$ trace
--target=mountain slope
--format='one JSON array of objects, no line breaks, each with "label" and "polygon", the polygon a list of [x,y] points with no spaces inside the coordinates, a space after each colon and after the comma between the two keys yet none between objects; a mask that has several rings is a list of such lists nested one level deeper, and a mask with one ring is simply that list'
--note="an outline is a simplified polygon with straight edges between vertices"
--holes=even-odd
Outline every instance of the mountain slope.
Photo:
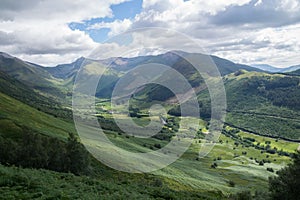
[{"label": "mountain slope", "polygon": [[[203,54],[191,53],[175,51],[171,52],[167,52],[167,53],[154,56],[143,56],[131,58],[112,58],[100,61],[96,61],[86,60],[87,62],[91,62],[95,65],[91,68],[89,63],[89,69],[84,70],[89,70],[93,69],[108,67],[109,69],[105,71],[100,81],[96,95],[102,98],[109,98],[114,87],[118,80],[127,72],[133,69],[138,66],[152,63],[165,65],[172,68],[176,70],[184,76],[191,83],[193,87],[196,87],[203,83],[203,80],[201,76],[193,66],[180,56],[187,56],[191,57],[195,59],[202,59]],[[263,71],[246,65],[237,64],[225,59],[220,58],[215,56],[211,56],[212,61],[215,63],[222,76],[243,69],[249,71]],[[79,69],[76,61],[75,63],[68,65],[64,65],[53,68],[51,70],[52,75],[57,76],[57,72],[61,73],[58,77],[71,77],[65,74],[73,74],[74,76]],[[170,94],[160,86],[151,85],[144,90],[152,93],[151,98],[152,99],[166,100],[166,98],[170,98],[173,95],[162,95],[163,93]],[[160,75],[160,77],[168,77],[167,73],[166,71],[165,75]],[[59,70],[62,66],[65,70]],[[92,77],[94,74],[89,73]],[[69,67],[69,71],[65,68]],[[77,68],[73,67],[77,65]],[[162,98],[160,96],[166,96]]]},{"label": "mountain slope", "polygon": [[52,76],[56,78],[67,79],[74,76],[80,68],[81,65],[85,59],[86,58],[80,57],[82,58],[79,58],[75,61],[69,64],[62,64],[58,65],[55,67],[45,67],[44,69],[49,72]]},{"label": "mountain slope", "polygon": [[300,76],[300,69],[287,73],[292,75],[296,75]]},{"label": "mountain slope", "polygon": [[279,72],[284,72],[285,73],[295,71],[299,69],[300,69],[300,65],[294,65],[296,66],[292,66],[284,69]]},{"label": "mountain slope", "polygon": [[16,58],[4,53],[0,53],[0,69],[3,73],[4,72],[12,77],[25,83],[31,86],[47,86],[51,85],[50,78],[51,80],[51,75],[41,67],[39,67],[36,65],[27,63],[17,58]]},{"label": "mountain slope", "polygon": [[54,78],[50,73],[46,71],[44,67],[34,64],[26,62],[14,57],[9,55],[5,53],[0,53],[0,72],[1,72],[21,82],[32,89],[37,91],[45,96],[50,96],[53,98],[59,98],[59,100],[62,100],[67,92],[63,85],[62,80]]},{"label": "mountain slope", "polygon": [[250,66],[260,69],[264,71],[275,73],[287,73],[298,70],[299,68],[300,70],[300,65],[291,66],[286,68],[279,68],[266,64],[254,64]]},{"label": "mountain slope", "polygon": [[212,57],[212,58],[219,70],[222,76],[232,73],[241,69],[243,69],[249,71],[255,71],[262,72],[262,70],[252,67],[247,65],[237,64],[225,59],[219,57],[213,56]]},{"label": "mountain slope", "polygon": [[35,91],[33,89],[19,81],[0,71],[0,92],[16,99],[37,109],[52,115],[60,117],[66,119],[71,119],[72,115],[70,110],[65,108],[65,106],[60,102],[56,99],[50,97],[46,97]]},{"label": "mountain slope", "polygon": [[[258,134],[284,138],[300,140],[300,101],[300,85],[299,87],[300,77],[277,74],[272,75],[272,74],[253,72],[248,72],[245,71],[238,73],[227,75],[224,82],[227,95],[227,115],[226,122],[232,126]],[[209,104],[209,96],[208,91],[204,91],[199,94],[199,100],[201,103],[204,114],[209,115],[210,111]]]},{"label": "mountain slope", "polygon": [[254,64],[250,66],[263,70],[264,71],[275,73],[273,72],[279,72],[283,69],[282,68],[278,68],[267,64]]}]

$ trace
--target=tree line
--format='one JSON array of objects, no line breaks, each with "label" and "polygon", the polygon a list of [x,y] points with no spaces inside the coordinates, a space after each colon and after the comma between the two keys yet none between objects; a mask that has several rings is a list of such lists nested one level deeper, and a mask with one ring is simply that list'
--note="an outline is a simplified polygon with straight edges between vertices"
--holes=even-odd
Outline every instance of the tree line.
[{"label": "tree line", "polygon": [[70,172],[77,175],[83,174],[87,173],[90,162],[88,153],[83,146],[71,132],[66,142],[58,139],[41,135],[42,134],[32,133],[28,130],[27,130],[22,133],[21,138],[15,139],[9,138],[5,138],[0,135],[0,163],[9,166],[13,165],[27,168],[46,169],[55,171],[60,172]]}]

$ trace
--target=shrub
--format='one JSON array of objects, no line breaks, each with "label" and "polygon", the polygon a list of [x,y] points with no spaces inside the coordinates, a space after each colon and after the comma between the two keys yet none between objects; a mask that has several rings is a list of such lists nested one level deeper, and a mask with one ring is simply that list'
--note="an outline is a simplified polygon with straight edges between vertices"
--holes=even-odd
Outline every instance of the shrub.
[{"label": "shrub", "polygon": [[272,172],[274,172],[273,168],[267,168],[267,171]]},{"label": "shrub", "polygon": [[217,166],[217,163],[213,163],[211,166],[211,168],[217,168],[218,164]]},{"label": "shrub", "polygon": [[230,187],[235,187],[235,182],[231,180],[228,182],[228,183]]}]

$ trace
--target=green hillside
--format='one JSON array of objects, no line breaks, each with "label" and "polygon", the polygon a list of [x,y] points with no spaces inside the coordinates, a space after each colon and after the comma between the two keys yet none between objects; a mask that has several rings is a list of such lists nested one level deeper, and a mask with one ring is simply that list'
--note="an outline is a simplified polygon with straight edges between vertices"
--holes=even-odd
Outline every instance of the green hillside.
[{"label": "green hillside", "polygon": [[54,77],[41,66],[29,63],[19,59],[11,56],[5,53],[0,53],[0,72],[1,72],[14,79],[19,81],[30,88],[37,91],[45,96],[50,96],[50,97],[59,99],[61,101],[65,96],[68,91],[63,87],[64,81],[59,79],[54,78]]},{"label": "green hillside", "polygon": [[300,113],[300,87],[299,85],[300,77],[281,75],[273,75],[262,73],[256,73],[244,72],[241,74],[233,74],[226,77],[225,84],[227,94],[228,112],[226,122],[233,125],[259,134],[292,139],[300,139],[300,123],[299,119]]},{"label": "green hillside", "polygon": [[71,120],[72,116],[71,110],[66,107],[66,102],[64,101],[59,101],[60,98],[54,98],[50,96],[45,96],[34,90],[30,87],[24,84],[20,81],[0,71],[0,92],[31,106],[41,111],[45,112],[54,116]]},{"label": "green hillside", "polygon": [[[300,88],[300,76],[292,76],[285,74],[271,74],[259,72],[250,72],[243,70],[238,71],[223,77],[227,99],[227,112],[226,123],[231,126],[250,132],[257,134],[300,141]],[[151,101],[162,101],[166,104],[171,115],[180,116],[180,107],[173,103],[173,106],[168,103],[174,100],[172,92],[158,85],[150,85],[137,93],[134,101],[137,107],[141,109],[148,106]],[[205,119],[209,119],[211,110],[210,107],[210,99],[208,91],[202,78],[195,75],[189,68],[185,67],[180,72],[186,76],[190,83],[194,88],[198,95],[198,99],[201,113],[200,116]]]},{"label": "green hillside", "polygon": [[67,138],[69,132],[75,133],[74,125],[70,122],[65,121],[55,117],[56,116],[49,115],[42,112],[8,96],[0,92],[0,133],[6,135],[22,133],[24,127],[28,129],[44,135],[53,136],[51,137]]}]

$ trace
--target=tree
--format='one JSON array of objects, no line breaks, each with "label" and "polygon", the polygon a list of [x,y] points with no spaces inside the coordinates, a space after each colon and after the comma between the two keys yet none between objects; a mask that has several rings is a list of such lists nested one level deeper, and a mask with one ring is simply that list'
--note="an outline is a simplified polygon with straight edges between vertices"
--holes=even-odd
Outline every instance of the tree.
[{"label": "tree", "polygon": [[66,147],[67,153],[67,162],[66,166],[69,171],[77,175],[87,172],[87,169],[89,165],[89,158],[88,153],[85,149],[83,145],[79,142],[73,133],[69,133],[69,136],[67,144],[67,149]]},{"label": "tree", "polygon": [[299,191],[300,185],[300,153],[298,152],[294,157],[293,162],[286,167],[276,173],[279,175],[276,177],[270,177],[269,180],[269,189],[271,194],[271,198],[275,200],[290,200],[299,199],[300,193],[300,189]]}]

